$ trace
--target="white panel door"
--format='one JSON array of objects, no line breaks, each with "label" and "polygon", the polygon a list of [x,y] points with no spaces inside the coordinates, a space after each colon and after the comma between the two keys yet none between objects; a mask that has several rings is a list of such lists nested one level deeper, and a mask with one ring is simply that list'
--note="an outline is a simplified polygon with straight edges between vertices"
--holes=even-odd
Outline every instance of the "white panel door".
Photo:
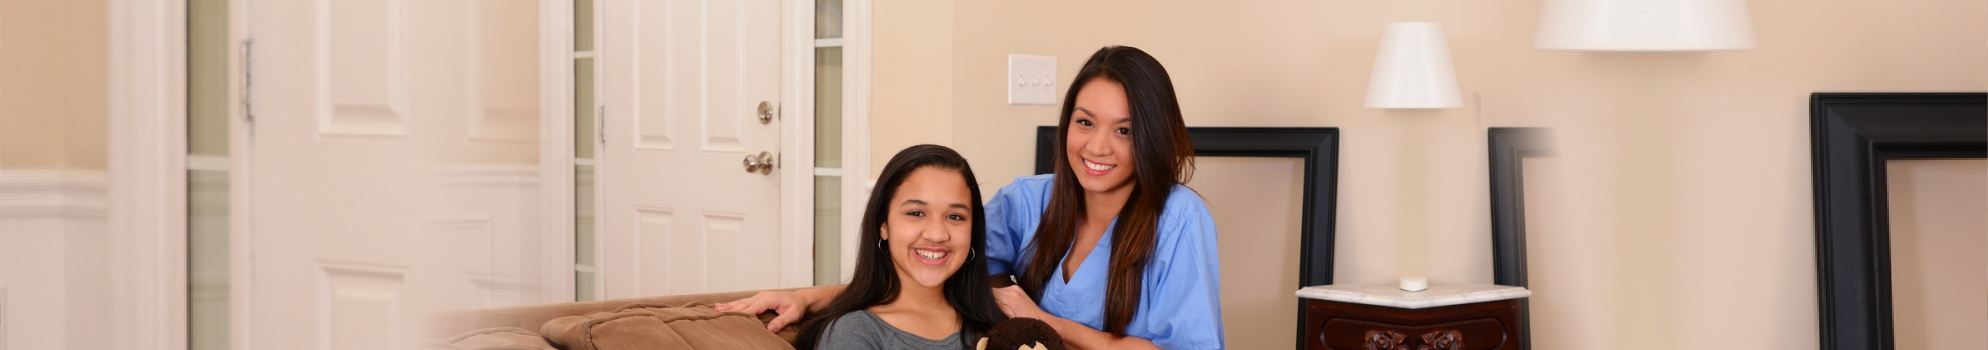
[{"label": "white panel door", "polygon": [[246,319],[234,319],[241,349],[410,349],[432,335],[424,316],[435,312],[543,301],[526,293],[539,281],[521,271],[529,244],[519,218],[531,218],[529,190],[509,184],[530,182],[514,174],[534,174],[537,68],[537,0],[280,0],[249,3],[248,35],[253,41],[249,62],[250,148],[238,157],[247,157],[247,220],[248,284]]},{"label": "white panel door", "polygon": [[[601,102],[605,107],[599,190],[605,206],[600,210],[601,286],[607,298],[617,298],[775,288],[783,272],[806,276],[804,271],[781,271],[784,260],[812,258],[807,256],[780,256],[779,178],[784,171],[807,171],[781,166],[766,172],[746,172],[745,157],[766,152],[778,159],[779,134],[781,2],[766,0],[710,0],[654,1],[608,0],[603,5],[603,39],[596,56],[604,67]],[[774,107],[775,120],[763,124],[757,115],[762,100]]]}]

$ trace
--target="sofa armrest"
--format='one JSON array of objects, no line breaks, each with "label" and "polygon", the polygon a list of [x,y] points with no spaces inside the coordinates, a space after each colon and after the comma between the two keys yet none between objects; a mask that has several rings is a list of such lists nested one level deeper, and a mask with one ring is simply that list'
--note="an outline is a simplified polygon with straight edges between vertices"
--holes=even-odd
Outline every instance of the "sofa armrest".
[{"label": "sofa armrest", "polygon": [[[692,302],[702,302],[709,304],[728,302],[753,296],[761,290],[684,295],[676,295],[547,304],[524,305],[448,312],[436,316],[433,338],[444,338],[472,330],[496,327],[514,327],[529,330],[537,330],[546,322],[557,317],[583,315],[590,312],[614,310],[630,304],[682,305]],[[797,338],[800,321],[791,326],[786,327],[776,334],[791,344]],[[757,316],[762,323],[770,321],[776,315],[768,311]],[[772,289],[779,291],[792,291],[800,288]],[[803,318],[802,322],[813,316]]]}]

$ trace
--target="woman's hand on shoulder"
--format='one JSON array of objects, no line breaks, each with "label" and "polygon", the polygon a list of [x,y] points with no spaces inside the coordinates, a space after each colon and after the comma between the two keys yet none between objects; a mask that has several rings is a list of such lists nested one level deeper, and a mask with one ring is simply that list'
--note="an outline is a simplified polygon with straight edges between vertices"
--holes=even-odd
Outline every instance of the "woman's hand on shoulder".
[{"label": "woman's hand on shoulder", "polygon": [[755,315],[768,311],[774,312],[778,315],[767,323],[767,327],[770,332],[777,332],[784,327],[800,319],[808,310],[808,299],[798,292],[790,291],[762,291],[751,297],[714,305],[715,310],[721,312],[740,312]]}]

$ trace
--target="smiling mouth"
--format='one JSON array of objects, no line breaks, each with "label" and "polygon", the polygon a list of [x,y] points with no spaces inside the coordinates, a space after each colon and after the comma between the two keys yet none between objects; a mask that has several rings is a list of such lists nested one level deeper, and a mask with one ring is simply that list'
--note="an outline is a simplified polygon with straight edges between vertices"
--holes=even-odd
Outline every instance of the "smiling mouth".
[{"label": "smiling mouth", "polygon": [[1118,165],[1112,165],[1100,164],[1092,161],[1086,158],[1083,161],[1086,172],[1094,176],[1103,174],[1115,168]]},{"label": "smiling mouth", "polygon": [[949,260],[947,257],[950,256],[950,250],[941,247],[923,248],[918,248],[914,247],[909,250],[916,256],[914,260],[921,264],[933,266],[941,266],[946,265]]},{"label": "smiling mouth", "polygon": [[918,249],[914,249],[914,253],[922,257],[929,259],[942,259],[949,254],[945,252]]}]

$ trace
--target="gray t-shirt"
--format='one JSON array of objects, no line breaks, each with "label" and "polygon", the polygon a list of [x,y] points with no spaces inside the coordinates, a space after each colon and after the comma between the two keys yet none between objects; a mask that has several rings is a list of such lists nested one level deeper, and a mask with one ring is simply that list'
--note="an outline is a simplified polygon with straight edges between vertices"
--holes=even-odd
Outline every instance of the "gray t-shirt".
[{"label": "gray t-shirt", "polygon": [[944,349],[961,349],[961,336],[973,337],[964,330],[954,333],[943,339],[927,339],[894,327],[867,310],[858,310],[843,315],[831,323],[824,332],[816,347],[818,349],[878,349],[901,350]]}]

